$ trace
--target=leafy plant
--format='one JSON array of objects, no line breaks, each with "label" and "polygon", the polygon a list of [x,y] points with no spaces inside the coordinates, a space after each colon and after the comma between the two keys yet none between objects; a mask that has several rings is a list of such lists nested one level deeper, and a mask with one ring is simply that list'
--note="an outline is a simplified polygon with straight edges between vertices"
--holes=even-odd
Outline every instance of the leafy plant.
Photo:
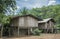
[{"label": "leafy plant", "polygon": [[40,35],[40,34],[42,31],[43,30],[35,29],[32,31],[32,35]]}]

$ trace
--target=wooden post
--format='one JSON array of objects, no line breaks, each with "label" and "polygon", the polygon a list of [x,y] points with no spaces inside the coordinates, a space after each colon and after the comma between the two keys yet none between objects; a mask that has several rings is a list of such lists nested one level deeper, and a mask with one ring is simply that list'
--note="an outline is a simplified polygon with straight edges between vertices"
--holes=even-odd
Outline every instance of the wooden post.
[{"label": "wooden post", "polygon": [[52,33],[54,33],[54,24],[52,24]]},{"label": "wooden post", "polygon": [[18,38],[19,36],[19,25],[18,27]]},{"label": "wooden post", "polygon": [[53,32],[53,27],[52,29],[52,34]]},{"label": "wooden post", "polygon": [[51,31],[53,34],[53,28],[52,25],[53,27],[51,20],[50,23]]},{"label": "wooden post", "polygon": [[46,31],[45,30],[46,34],[48,32],[47,23],[45,23],[45,27]]},{"label": "wooden post", "polygon": [[31,27],[30,31],[32,32],[33,31]]},{"label": "wooden post", "polygon": [[28,37],[30,33],[29,31],[29,27],[28,29]]}]

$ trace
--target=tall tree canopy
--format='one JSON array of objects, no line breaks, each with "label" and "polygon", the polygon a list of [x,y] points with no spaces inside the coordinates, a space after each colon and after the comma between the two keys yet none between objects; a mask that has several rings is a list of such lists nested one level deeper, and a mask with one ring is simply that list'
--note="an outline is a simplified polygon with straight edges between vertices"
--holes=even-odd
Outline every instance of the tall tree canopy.
[{"label": "tall tree canopy", "polygon": [[12,8],[12,10],[15,10],[16,6],[16,1],[14,0],[0,0],[0,23],[8,23],[8,20],[10,20],[8,15],[7,17],[5,14],[10,13]]},{"label": "tall tree canopy", "polygon": [[14,10],[16,6],[16,4],[15,0],[0,0],[0,13],[5,13],[8,9],[12,8]]},{"label": "tall tree canopy", "polygon": [[46,7],[44,6],[41,8],[35,8],[31,10],[30,9],[30,13],[36,15],[36,16],[40,16],[42,18],[51,18],[55,19],[56,23],[56,24],[60,24],[60,5],[51,5]]},{"label": "tall tree canopy", "polygon": [[24,8],[20,9],[18,13],[18,15],[24,15],[29,14],[28,10],[29,11],[25,6]]}]

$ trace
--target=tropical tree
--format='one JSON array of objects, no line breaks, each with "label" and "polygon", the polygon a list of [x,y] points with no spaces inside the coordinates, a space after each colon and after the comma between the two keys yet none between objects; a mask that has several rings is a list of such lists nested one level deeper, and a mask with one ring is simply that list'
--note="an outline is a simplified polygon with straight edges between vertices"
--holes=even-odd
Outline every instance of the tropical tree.
[{"label": "tropical tree", "polygon": [[[11,12],[11,9],[14,10],[16,9],[16,1],[14,0],[0,0],[0,16],[1,14],[0,19],[3,19],[3,17],[6,17],[4,15]],[[0,20],[1,23],[2,20]]]},{"label": "tropical tree", "polygon": [[30,10],[30,13],[38,17],[40,16],[40,17],[44,19],[45,18],[51,18],[55,19],[56,23],[56,24],[60,24],[60,8],[59,10],[60,6],[60,5],[51,5],[46,7],[44,6],[40,8],[32,8],[34,9]]},{"label": "tropical tree", "polygon": [[[16,9],[16,1],[14,0],[0,0],[0,24],[1,24],[5,25],[3,24],[9,23],[10,19],[10,17],[6,16],[6,14],[11,12],[11,9],[14,10]],[[2,25],[1,31],[1,35],[2,37],[3,27]]]},{"label": "tropical tree", "polygon": [[8,9],[12,8],[14,10],[16,6],[16,4],[15,0],[0,0],[0,13],[5,13]]},{"label": "tropical tree", "polygon": [[25,6],[24,8],[20,9],[18,13],[18,15],[24,15],[29,14],[28,10],[29,11]]}]

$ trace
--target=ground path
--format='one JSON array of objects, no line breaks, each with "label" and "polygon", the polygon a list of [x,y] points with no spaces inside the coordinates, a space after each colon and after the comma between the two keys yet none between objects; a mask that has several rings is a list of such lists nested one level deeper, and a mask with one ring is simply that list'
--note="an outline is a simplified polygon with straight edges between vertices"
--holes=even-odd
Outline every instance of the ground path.
[{"label": "ground path", "polygon": [[40,36],[28,36],[17,38],[0,38],[1,39],[60,39],[60,34],[43,34]]}]

